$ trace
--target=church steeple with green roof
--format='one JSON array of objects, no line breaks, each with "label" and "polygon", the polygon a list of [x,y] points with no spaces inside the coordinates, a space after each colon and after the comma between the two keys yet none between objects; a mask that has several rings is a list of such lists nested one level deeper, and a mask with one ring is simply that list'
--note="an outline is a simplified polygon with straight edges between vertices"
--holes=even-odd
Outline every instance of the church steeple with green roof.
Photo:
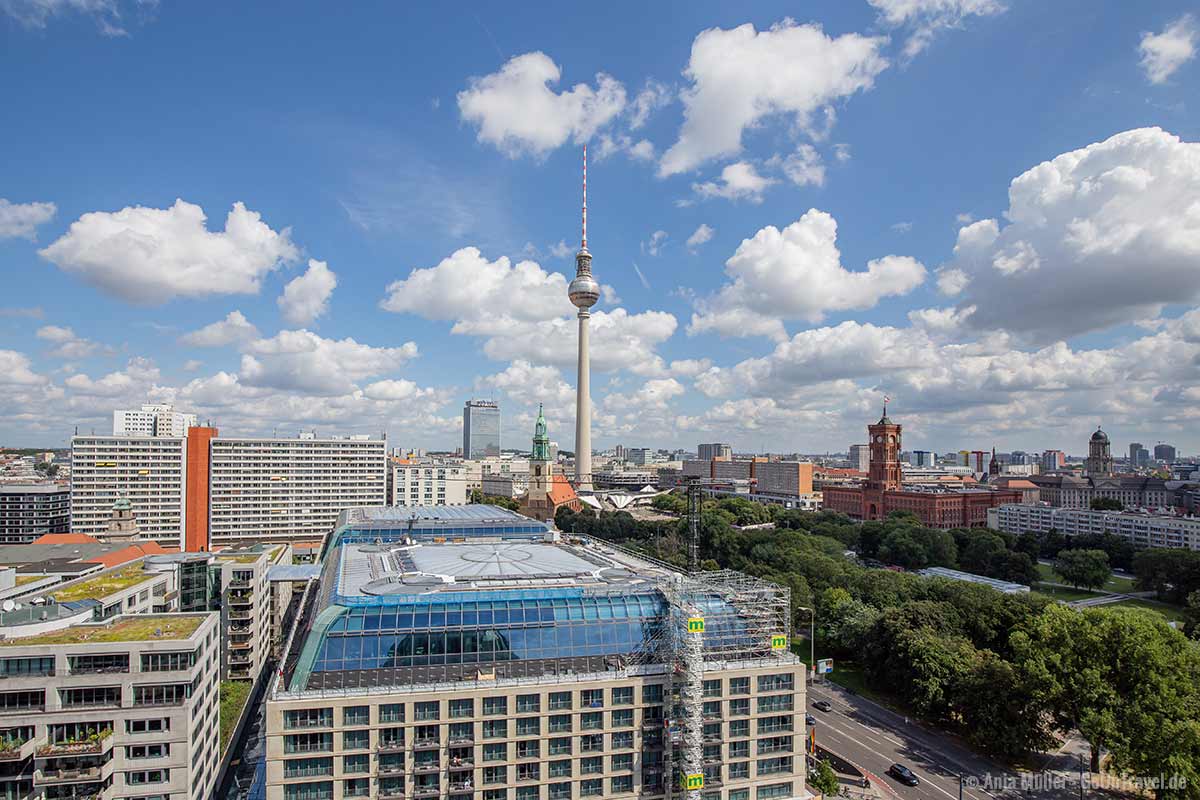
[{"label": "church steeple with green roof", "polygon": [[531,460],[547,462],[551,460],[550,453],[550,441],[547,432],[547,426],[543,414],[542,404],[539,404],[539,412],[535,424],[532,453]]}]

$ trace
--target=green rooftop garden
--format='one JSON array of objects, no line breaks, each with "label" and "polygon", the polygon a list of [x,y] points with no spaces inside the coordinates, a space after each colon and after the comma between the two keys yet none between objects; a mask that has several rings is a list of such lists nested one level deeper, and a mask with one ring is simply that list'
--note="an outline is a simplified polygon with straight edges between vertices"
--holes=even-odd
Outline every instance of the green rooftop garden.
[{"label": "green rooftop garden", "polygon": [[16,586],[23,586],[37,581],[41,581],[55,576],[47,575],[27,574],[25,575],[17,575],[15,583]]},{"label": "green rooftop garden", "polygon": [[90,599],[98,599],[149,580],[155,576],[144,571],[142,565],[138,563],[116,571],[106,573],[76,583],[54,592],[50,596],[59,603]]},{"label": "green rooftop garden", "polygon": [[204,620],[204,615],[137,615],[120,618],[106,625],[79,625],[38,635],[0,640],[0,646],[59,645],[99,642],[118,642],[185,639],[191,636]]},{"label": "green rooftop garden", "polygon": [[225,752],[253,688],[253,683],[249,681],[226,680],[219,683],[219,752]]}]

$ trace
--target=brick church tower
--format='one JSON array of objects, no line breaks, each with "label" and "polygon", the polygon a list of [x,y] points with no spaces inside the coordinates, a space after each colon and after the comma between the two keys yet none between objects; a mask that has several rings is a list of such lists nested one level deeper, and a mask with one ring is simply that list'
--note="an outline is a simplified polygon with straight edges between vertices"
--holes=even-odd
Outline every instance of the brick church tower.
[{"label": "brick church tower", "polygon": [[890,491],[899,491],[902,486],[902,474],[900,458],[901,446],[901,425],[893,423],[888,417],[885,399],[882,418],[876,423],[868,426],[870,459],[868,477],[863,490],[863,506],[862,519],[867,520],[884,519],[884,493]]}]

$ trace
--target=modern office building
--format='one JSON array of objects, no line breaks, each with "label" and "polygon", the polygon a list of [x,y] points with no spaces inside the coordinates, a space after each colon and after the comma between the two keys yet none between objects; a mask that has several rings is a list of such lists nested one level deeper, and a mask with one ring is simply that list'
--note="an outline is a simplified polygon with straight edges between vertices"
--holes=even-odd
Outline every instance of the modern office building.
[{"label": "modern office building", "polygon": [[732,458],[732,449],[729,444],[721,443],[704,443],[697,445],[697,459],[703,461],[709,461],[721,458],[728,459]]},{"label": "modern office building", "polygon": [[787,589],[731,571],[686,575],[586,537],[560,538],[542,524],[491,506],[421,508],[348,511],[325,547],[319,583],[311,585],[281,671],[267,688],[266,711],[266,800],[361,797],[514,800],[663,797],[667,782],[683,775],[691,787],[728,800],[804,797],[805,667],[788,650],[790,603]]},{"label": "modern office building", "polygon": [[220,757],[218,734],[217,614],[118,614],[102,621],[92,619],[92,608],[75,603],[20,607],[0,614],[0,717],[4,795],[12,800],[50,800],[144,798],[207,800],[214,792]]},{"label": "modern office building", "polygon": [[466,402],[463,411],[463,459],[476,460],[491,457],[499,457],[501,452],[501,420],[500,411],[497,402],[471,399]]},{"label": "modern office building", "polygon": [[50,483],[32,484],[0,484],[0,544],[19,544],[30,543],[43,534],[68,532],[70,524],[70,489],[66,486]]},{"label": "modern office building", "polygon": [[362,436],[322,439],[306,436],[292,439],[228,438],[219,436],[210,440],[209,532],[212,545],[227,546],[245,542],[318,542],[332,531],[340,513],[347,508],[387,505],[387,460],[385,439]]},{"label": "modern office building", "polygon": [[128,498],[141,536],[163,542],[181,543],[184,532],[186,501],[186,437],[135,436],[77,436],[72,439],[71,508],[70,531],[104,538],[111,520],[114,503],[121,497]]},{"label": "modern office building", "polygon": [[113,410],[113,436],[145,436],[184,437],[190,427],[197,425],[197,418],[195,414],[176,412],[171,404],[145,404],[138,410]]},{"label": "modern office building", "polygon": [[410,464],[392,464],[392,480],[390,504],[396,506],[447,505],[464,505],[467,501],[467,485],[466,472],[462,465],[430,462]]},{"label": "modern office building", "polygon": [[1042,452],[1041,461],[1041,468],[1043,472],[1050,472],[1062,469],[1066,463],[1066,456],[1064,452],[1060,450],[1046,450]]},{"label": "modern office building", "polygon": [[859,471],[865,473],[869,470],[870,458],[870,449],[869,445],[850,445],[848,455],[851,468]]},{"label": "modern office building", "polygon": [[989,511],[989,527],[1004,532],[1019,534],[1027,532],[1044,533],[1052,529],[1066,536],[1089,534],[1113,534],[1128,540],[1136,547],[1177,548],[1200,550],[1200,519],[1192,517],[1181,517],[1136,513],[1079,509],[1056,508],[1045,505],[1004,505]]},{"label": "modern office building", "polygon": [[1144,466],[1149,463],[1149,451],[1140,443],[1134,442],[1129,445],[1129,451],[1128,460],[1130,468],[1138,468]]},{"label": "modern office building", "polygon": [[1157,443],[1154,448],[1154,460],[1172,464],[1176,459],[1176,448],[1171,445],[1163,443]]}]

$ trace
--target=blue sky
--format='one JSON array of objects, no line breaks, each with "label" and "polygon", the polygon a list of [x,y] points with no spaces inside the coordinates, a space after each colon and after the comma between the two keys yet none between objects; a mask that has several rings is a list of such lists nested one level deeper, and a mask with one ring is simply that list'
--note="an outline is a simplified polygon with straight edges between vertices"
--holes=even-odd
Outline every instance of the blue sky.
[{"label": "blue sky", "polygon": [[106,430],[112,407],[169,399],[231,432],[379,432],[405,446],[446,447],[458,443],[462,401],[473,394],[501,400],[508,444],[525,444],[538,401],[546,403],[552,438],[571,447],[575,329],[565,291],[578,245],[580,148],[589,143],[589,247],[606,294],[594,316],[594,443],[685,447],[723,439],[742,449],[814,452],[845,450],[890,394],[910,447],[1084,450],[1089,430],[1102,423],[1120,450],[1133,440],[1200,451],[1200,113],[1196,110],[1198,21],[1188,2],[1024,2],[1020,0],[886,0],[759,4],[465,5],[452,11],[384,3],[296,4],[285,14],[261,4],[124,3],[117,0],[0,0],[0,67],[8,111],[0,133],[0,443],[61,446],[74,428]]}]

